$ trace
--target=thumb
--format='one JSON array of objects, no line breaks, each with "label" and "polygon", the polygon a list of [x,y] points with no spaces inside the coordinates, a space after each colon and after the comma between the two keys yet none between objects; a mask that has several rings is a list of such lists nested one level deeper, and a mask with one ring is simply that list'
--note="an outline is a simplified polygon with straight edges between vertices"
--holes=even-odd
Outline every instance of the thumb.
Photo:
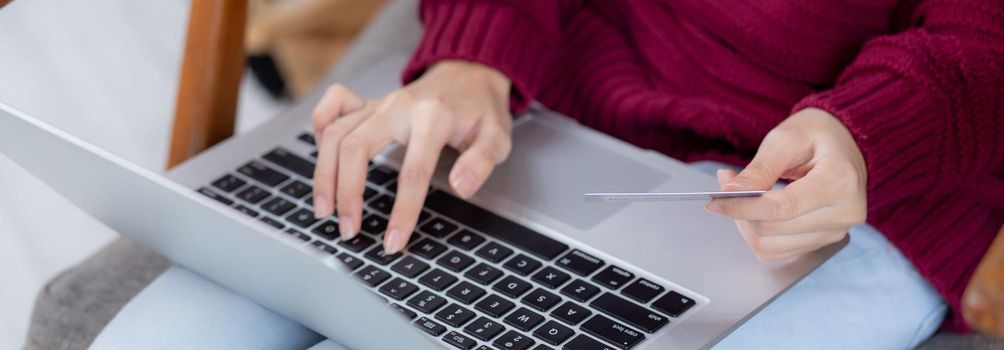
[{"label": "thumb", "polygon": [[724,168],[717,170],[716,175],[717,180],[720,187],[724,190],[724,186],[730,181],[737,176],[735,171],[731,169]]},{"label": "thumb", "polygon": [[788,169],[798,165],[799,154],[803,153],[801,148],[786,142],[772,141],[767,138],[764,142],[749,165],[722,187],[724,191],[761,190],[769,190]]}]

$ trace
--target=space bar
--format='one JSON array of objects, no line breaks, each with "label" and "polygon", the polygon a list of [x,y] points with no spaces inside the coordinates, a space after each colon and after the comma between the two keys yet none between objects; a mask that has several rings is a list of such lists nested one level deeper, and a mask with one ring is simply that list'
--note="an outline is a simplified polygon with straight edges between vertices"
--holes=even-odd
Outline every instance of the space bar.
[{"label": "space bar", "polygon": [[552,260],[569,248],[567,245],[471,204],[442,191],[435,191],[429,195],[425,203],[427,207],[448,217],[488,235],[528,251],[541,258]]}]

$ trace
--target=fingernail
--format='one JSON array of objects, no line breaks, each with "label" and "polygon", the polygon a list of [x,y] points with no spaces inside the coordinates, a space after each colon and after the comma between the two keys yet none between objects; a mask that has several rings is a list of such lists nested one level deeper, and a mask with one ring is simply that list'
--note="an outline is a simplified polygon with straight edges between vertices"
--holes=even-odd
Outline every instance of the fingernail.
[{"label": "fingernail", "polygon": [[315,211],[315,218],[320,219],[326,216],[330,209],[330,204],[328,200],[327,200],[325,196],[315,196],[313,200]]},{"label": "fingernail", "polygon": [[709,203],[705,206],[706,210],[715,214],[722,215],[724,215],[723,209],[719,203],[713,201]]},{"label": "fingernail", "polygon": [[352,218],[346,217],[340,217],[339,222],[339,227],[341,239],[344,241],[350,240],[356,236],[356,232],[354,232],[354,227]]},{"label": "fingernail", "polygon": [[384,244],[385,250],[385,255],[390,255],[395,254],[399,252],[403,249],[403,245],[401,241],[403,239],[403,235],[401,229],[394,228],[389,230],[385,236],[385,240]]},{"label": "fingernail", "polygon": [[473,176],[470,172],[466,171],[461,171],[456,177],[451,184],[454,189],[457,193],[463,197],[467,197],[471,196],[475,185]]}]

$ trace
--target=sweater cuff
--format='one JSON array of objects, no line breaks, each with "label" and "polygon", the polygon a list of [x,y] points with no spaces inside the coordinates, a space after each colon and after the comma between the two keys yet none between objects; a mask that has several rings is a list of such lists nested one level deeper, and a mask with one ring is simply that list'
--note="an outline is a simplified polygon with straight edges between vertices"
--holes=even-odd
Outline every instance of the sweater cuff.
[{"label": "sweater cuff", "polygon": [[425,1],[421,9],[421,17],[425,27],[423,37],[402,75],[402,80],[406,84],[418,78],[432,65],[439,61],[447,59],[459,59],[484,64],[498,70],[511,80],[510,109],[517,114],[526,110],[541,90],[544,81],[543,75],[551,58],[544,53],[550,52],[556,44],[547,41],[540,26],[510,6],[498,2],[475,0],[456,1]]},{"label": "sweater cuff", "polygon": [[930,189],[945,175],[941,155],[952,154],[953,150],[943,140],[944,126],[942,120],[929,116],[943,116],[951,113],[910,81],[889,72],[876,72],[856,76],[842,82],[835,88],[809,96],[794,106],[793,112],[812,107],[825,110],[840,120],[853,136],[866,162],[868,179],[867,188],[869,208],[881,208]]}]

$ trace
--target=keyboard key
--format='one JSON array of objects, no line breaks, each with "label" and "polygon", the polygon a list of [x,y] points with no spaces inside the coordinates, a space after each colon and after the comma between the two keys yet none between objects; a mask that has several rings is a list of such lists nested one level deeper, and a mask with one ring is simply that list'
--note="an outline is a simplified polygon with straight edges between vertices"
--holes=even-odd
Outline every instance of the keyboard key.
[{"label": "keyboard key", "polygon": [[422,276],[419,280],[420,283],[429,287],[437,291],[442,291],[457,281],[457,278],[440,269],[435,269]]},{"label": "keyboard key", "polygon": [[368,203],[370,207],[386,215],[389,215],[393,207],[394,197],[384,194],[386,195],[381,195]]},{"label": "keyboard key", "polygon": [[297,137],[298,139],[311,145],[315,145],[316,147],[316,142],[314,136],[306,132],[301,134]]},{"label": "keyboard key", "polygon": [[284,224],[280,223],[274,219],[267,217],[262,217],[257,219],[259,220],[259,221],[278,230],[282,230],[287,226]]},{"label": "keyboard key", "polygon": [[289,196],[296,199],[301,199],[312,192],[312,187],[304,182],[297,181],[293,181],[280,189],[280,192]]},{"label": "keyboard key", "polygon": [[424,313],[429,314],[434,312],[441,307],[446,304],[447,300],[442,297],[427,291],[423,291],[412,298],[407,302],[408,305],[413,307]]},{"label": "keyboard key", "polygon": [[600,315],[596,315],[582,325],[581,329],[586,332],[603,340],[607,341],[621,349],[630,349],[645,339],[645,335]]},{"label": "keyboard key", "polygon": [[575,334],[573,330],[554,321],[548,321],[533,332],[533,335],[547,343],[553,345],[559,345]]},{"label": "keyboard key", "polygon": [[339,227],[338,223],[331,220],[329,220],[319,225],[312,230],[313,233],[327,240],[331,241],[336,239],[340,237]]},{"label": "keyboard key", "polygon": [[480,263],[465,273],[465,276],[483,285],[490,284],[503,275],[502,271],[485,263]]},{"label": "keyboard key", "polygon": [[363,263],[362,261],[355,257],[347,253],[343,253],[338,256],[339,260],[347,267],[349,271],[353,271],[359,268]]},{"label": "keyboard key", "polygon": [[430,239],[424,239],[411,246],[409,250],[412,254],[422,257],[429,260],[434,259],[447,250],[446,246]]},{"label": "keyboard key", "polygon": [[[301,240],[308,243],[311,239],[308,235],[291,228],[284,231],[284,233]],[[280,229],[282,224],[270,218],[266,217],[261,217],[262,221],[266,221],[268,224],[267,220],[271,220],[273,226]]]},{"label": "keyboard key", "polygon": [[399,301],[403,300],[418,290],[417,286],[400,278],[395,278],[381,287],[379,291],[385,295]]},{"label": "keyboard key", "polygon": [[541,258],[550,261],[568,249],[567,245],[522,226],[511,221],[453,196],[443,191],[436,191],[429,194],[426,201],[426,206],[431,209],[452,219],[457,220],[478,231],[524,249]]},{"label": "keyboard key", "polygon": [[329,254],[335,254],[338,252],[337,249],[331,246],[320,241],[314,241],[311,245],[320,251],[325,252]]},{"label": "keyboard key", "polygon": [[458,226],[440,217],[435,217],[419,228],[419,231],[439,238],[445,237],[457,230]]},{"label": "keyboard key", "polygon": [[571,302],[566,302],[551,312],[551,316],[570,325],[577,325],[591,315],[593,313],[585,308]]},{"label": "keyboard key", "polygon": [[424,331],[432,336],[438,336],[446,331],[446,327],[428,318],[423,316],[418,319],[414,323],[418,328]]},{"label": "keyboard key", "polygon": [[612,350],[613,348],[590,338],[588,336],[580,334],[564,345],[563,350]]},{"label": "keyboard key", "polygon": [[486,294],[485,290],[470,283],[465,281],[464,281],[451,288],[447,293],[447,295],[454,299],[463,303],[464,304],[470,304],[485,294]]},{"label": "keyboard key", "polygon": [[424,210],[422,210],[419,217],[417,224],[422,224],[432,216],[428,211]]},{"label": "keyboard key", "polygon": [[529,290],[532,286],[531,284],[516,277],[509,275],[493,286],[493,290],[494,290],[506,296],[514,299],[519,297]]},{"label": "keyboard key", "polygon": [[314,174],[315,165],[313,162],[298,156],[281,147],[275,149],[263,156],[263,158],[274,163],[303,177],[308,179],[312,179]]},{"label": "keyboard key", "polygon": [[588,276],[604,265],[604,261],[578,250],[573,250],[558,260],[557,265],[582,276]]},{"label": "keyboard key", "polygon": [[513,250],[499,244],[495,242],[490,242],[476,251],[476,255],[494,263],[497,263],[503,260],[512,254]]},{"label": "keyboard key", "polygon": [[496,318],[500,317],[511,310],[515,305],[513,302],[506,300],[495,294],[492,294],[479,301],[474,308]]},{"label": "keyboard key", "polygon": [[233,201],[205,187],[202,187],[197,191],[201,194],[216,201],[228,206],[232,205]]},{"label": "keyboard key", "polygon": [[544,317],[528,309],[522,307],[505,317],[504,321],[516,328],[523,331],[528,331],[541,323],[544,319]]},{"label": "keyboard key", "polygon": [[445,342],[459,349],[464,350],[468,350],[472,349],[477,345],[476,341],[461,334],[455,331],[451,331],[442,338]]},{"label": "keyboard key", "polygon": [[396,178],[398,174],[395,170],[382,166],[377,166],[370,170],[366,180],[376,185],[383,185],[392,180]]},{"label": "keyboard key", "polygon": [[228,174],[212,182],[211,185],[223,191],[228,193],[232,192],[237,189],[246,184],[246,181],[242,180],[231,174]]},{"label": "keyboard key", "polygon": [[281,173],[257,161],[252,161],[236,170],[240,173],[270,187],[274,187],[287,180],[290,177]]},{"label": "keyboard key", "polygon": [[453,250],[444,255],[436,261],[438,264],[454,272],[460,272],[470,266],[474,261],[474,259],[466,255],[455,250]]},{"label": "keyboard key", "polygon": [[428,269],[429,267],[428,263],[423,262],[412,256],[407,256],[392,267],[392,270],[401,274],[409,278],[413,278]]},{"label": "keyboard key", "polygon": [[446,242],[450,244],[467,251],[471,250],[480,244],[485,241],[485,238],[469,230],[464,229],[449,238]]},{"label": "keyboard key", "polygon": [[414,319],[418,316],[415,312],[408,309],[398,304],[394,303],[393,303],[389,305],[402,314],[409,321]]},{"label": "keyboard key", "polygon": [[596,295],[600,291],[598,287],[592,285],[582,280],[576,279],[561,289],[560,293],[580,302],[584,302]]},{"label": "keyboard key", "polygon": [[518,255],[506,262],[503,266],[508,269],[520,275],[526,276],[539,268],[542,264],[538,261],[523,254],[518,254]]},{"label": "keyboard key", "polygon": [[656,309],[665,313],[673,317],[678,317],[696,304],[694,300],[674,291],[670,291],[669,293],[655,301],[652,305]]},{"label": "keyboard key", "polygon": [[356,235],[355,237],[347,241],[341,241],[337,244],[353,252],[359,252],[367,248],[375,243],[375,240],[371,238],[364,235]]},{"label": "keyboard key", "polygon": [[374,197],[379,194],[377,191],[367,186],[364,187],[363,199],[364,201],[368,201]]},{"label": "keyboard key", "polygon": [[532,349],[534,350],[554,350],[554,349],[543,344],[538,344],[537,346]]},{"label": "keyboard key", "polygon": [[466,327],[465,327],[464,332],[482,341],[487,341],[492,339],[505,330],[505,327],[500,324],[496,321],[484,317],[480,317]]},{"label": "keyboard key", "polygon": [[366,258],[381,265],[387,265],[403,255],[399,252],[391,255],[385,255],[386,251],[380,244],[371,249],[365,254]]},{"label": "keyboard key", "polygon": [[594,276],[593,276],[592,280],[602,286],[615,290],[621,287],[634,278],[634,274],[618,267],[610,265]]},{"label": "keyboard key", "polygon": [[665,290],[662,286],[642,278],[629,285],[622,290],[621,293],[630,298],[641,303],[647,303],[660,294]]},{"label": "keyboard key", "polygon": [[237,194],[237,198],[242,200],[251,204],[257,204],[270,196],[269,192],[259,187],[255,186],[251,186],[246,189],[242,191]]},{"label": "keyboard key", "polygon": [[460,327],[467,323],[470,319],[474,317],[476,313],[456,304],[450,304],[436,313],[435,318],[453,327]]},{"label": "keyboard key", "polygon": [[243,205],[236,205],[235,209],[246,215],[251,216],[249,217],[255,218],[259,216],[259,213],[256,211]]},{"label": "keyboard key", "polygon": [[280,216],[288,212],[296,207],[296,204],[279,197],[275,197],[267,202],[260,207],[266,211],[276,216]]},{"label": "keyboard key", "polygon": [[591,302],[590,306],[631,325],[649,333],[653,333],[662,327],[669,323],[668,318],[617,296],[611,293],[606,292]]},{"label": "keyboard key", "polygon": [[555,289],[563,284],[570,279],[569,275],[555,268],[548,266],[534,274],[531,279],[550,288]]},{"label": "keyboard key", "polygon": [[356,276],[360,278],[366,284],[371,287],[375,287],[389,278],[390,274],[372,265],[369,265],[356,272]]},{"label": "keyboard key", "polygon": [[361,225],[361,229],[362,231],[372,235],[378,235],[386,232],[387,220],[375,214],[371,214],[364,218]]},{"label": "keyboard key", "polygon": [[510,331],[505,334],[494,341],[493,344],[500,349],[505,350],[527,350],[536,342],[529,337],[514,331]]},{"label": "keyboard key", "polygon": [[314,224],[319,220],[315,218],[313,212],[307,209],[303,208],[294,212],[286,217],[286,220],[302,228],[306,228]]},{"label": "keyboard key", "polygon": [[522,303],[531,307],[539,311],[545,312],[561,301],[560,297],[541,288],[537,288],[525,296],[521,301]]}]

